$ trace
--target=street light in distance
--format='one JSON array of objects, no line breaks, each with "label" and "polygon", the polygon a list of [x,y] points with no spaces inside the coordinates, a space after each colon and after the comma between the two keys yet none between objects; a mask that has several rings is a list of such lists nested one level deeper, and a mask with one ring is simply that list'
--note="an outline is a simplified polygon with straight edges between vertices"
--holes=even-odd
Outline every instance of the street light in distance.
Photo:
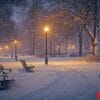
[{"label": "street light in distance", "polygon": [[14,42],[15,48],[15,60],[18,61],[17,50],[17,46],[18,42],[15,38]]}]

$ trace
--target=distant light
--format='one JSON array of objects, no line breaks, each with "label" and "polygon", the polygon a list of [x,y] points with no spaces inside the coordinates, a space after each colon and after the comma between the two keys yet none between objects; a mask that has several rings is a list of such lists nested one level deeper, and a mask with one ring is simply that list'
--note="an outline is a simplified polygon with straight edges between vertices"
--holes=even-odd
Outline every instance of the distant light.
[{"label": "distant light", "polygon": [[19,42],[16,40],[14,40],[14,43],[17,44]]},{"label": "distant light", "polygon": [[75,49],[75,45],[73,43],[72,45],[72,49]]},{"label": "distant light", "polygon": [[0,52],[2,50],[1,46],[0,48]]},{"label": "distant light", "polygon": [[6,45],[5,48],[6,49],[10,48]]},{"label": "distant light", "polygon": [[49,27],[47,26],[45,26],[44,29],[45,32],[48,32],[49,31]]}]

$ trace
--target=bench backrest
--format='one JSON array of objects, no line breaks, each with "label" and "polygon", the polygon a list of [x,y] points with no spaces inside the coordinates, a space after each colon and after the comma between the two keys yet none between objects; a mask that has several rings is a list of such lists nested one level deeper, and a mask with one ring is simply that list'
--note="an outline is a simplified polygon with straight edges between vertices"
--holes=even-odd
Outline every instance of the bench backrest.
[{"label": "bench backrest", "polygon": [[0,71],[1,73],[4,69],[3,65],[0,64]]},{"label": "bench backrest", "polygon": [[20,60],[23,67],[26,68],[27,66],[26,62],[24,61],[26,60]]}]

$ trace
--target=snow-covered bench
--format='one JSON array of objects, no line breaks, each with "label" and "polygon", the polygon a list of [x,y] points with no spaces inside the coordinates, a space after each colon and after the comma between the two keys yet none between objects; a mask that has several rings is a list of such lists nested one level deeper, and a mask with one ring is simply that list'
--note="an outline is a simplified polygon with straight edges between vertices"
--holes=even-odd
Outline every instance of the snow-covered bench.
[{"label": "snow-covered bench", "polygon": [[24,60],[20,60],[24,70],[27,72],[33,72],[33,68],[35,68],[35,66],[33,65],[27,65],[26,61]]},{"label": "snow-covered bench", "polygon": [[1,77],[0,84],[0,90],[4,90],[9,88],[11,84],[14,80],[12,79],[13,80],[8,79],[8,73],[12,71],[12,69],[6,69],[3,67],[4,66],[0,64],[0,79]]}]

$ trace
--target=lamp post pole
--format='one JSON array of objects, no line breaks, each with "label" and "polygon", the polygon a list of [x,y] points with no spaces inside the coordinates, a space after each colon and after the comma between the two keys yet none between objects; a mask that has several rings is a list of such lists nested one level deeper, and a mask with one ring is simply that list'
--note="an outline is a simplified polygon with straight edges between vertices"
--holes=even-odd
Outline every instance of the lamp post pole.
[{"label": "lamp post pole", "polygon": [[47,46],[47,31],[46,33],[46,47],[45,51],[46,49],[45,54],[45,64],[48,64],[48,57]]},{"label": "lamp post pole", "polygon": [[11,54],[11,58],[13,58],[13,44],[11,43],[10,47],[11,45],[11,52],[10,50]]},{"label": "lamp post pole", "polygon": [[46,42],[45,40],[46,43],[45,52],[45,63],[47,66],[48,62],[48,47],[47,49],[48,39],[47,41],[48,37],[49,36],[47,36],[49,31],[49,27],[47,26],[44,27],[45,35],[46,40],[45,38]]},{"label": "lamp post pole", "polygon": [[17,44],[15,42],[15,59],[17,62]]},{"label": "lamp post pole", "polygon": [[15,50],[15,60],[18,61],[17,50],[17,45],[18,41],[16,40],[14,40]]}]

